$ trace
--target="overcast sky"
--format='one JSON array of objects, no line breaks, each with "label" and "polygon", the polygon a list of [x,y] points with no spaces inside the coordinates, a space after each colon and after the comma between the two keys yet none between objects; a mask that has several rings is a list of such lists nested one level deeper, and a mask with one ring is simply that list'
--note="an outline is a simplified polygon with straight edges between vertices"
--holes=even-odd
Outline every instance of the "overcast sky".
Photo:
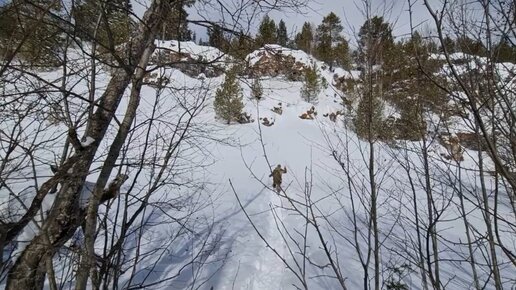
[{"label": "overcast sky", "polygon": [[[353,42],[353,34],[364,22],[363,5],[361,0],[309,0],[309,6],[302,9],[302,13],[291,11],[273,11],[267,14],[278,22],[282,18],[286,23],[289,34],[299,31],[305,21],[318,25],[324,16],[331,12],[333,12],[341,18],[344,29],[345,36]],[[372,15],[380,15],[393,24],[394,30],[395,37],[406,37],[410,32],[410,26],[408,12],[408,5],[406,0],[372,0]],[[213,3],[218,1],[198,0],[195,6],[189,10],[190,15],[190,19],[198,20],[202,19],[215,20],[219,20],[222,18],[220,10],[220,6],[207,6],[202,4],[202,2],[208,2]],[[248,15],[240,15],[240,24],[245,28],[250,27],[250,32],[254,34],[259,23],[265,12],[258,15],[248,11]],[[423,5],[422,1],[418,1],[413,7],[413,21],[415,25],[420,24],[423,28],[428,22],[428,13]],[[226,3],[230,10],[238,6],[243,2],[249,2],[249,0],[219,0]],[[204,28],[192,26],[190,28],[196,32],[197,36],[206,39],[206,32]],[[143,6],[137,3],[143,0],[133,0],[133,9],[139,14],[145,10]],[[225,23],[231,23],[234,21],[228,19],[226,15]],[[245,24],[251,19],[255,21],[249,25]]]}]

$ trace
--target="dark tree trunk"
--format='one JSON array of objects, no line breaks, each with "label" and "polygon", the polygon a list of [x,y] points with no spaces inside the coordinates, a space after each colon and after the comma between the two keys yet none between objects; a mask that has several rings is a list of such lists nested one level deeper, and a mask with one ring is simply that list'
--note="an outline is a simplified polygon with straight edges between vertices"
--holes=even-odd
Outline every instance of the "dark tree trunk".
[{"label": "dark tree trunk", "polygon": [[79,226],[83,223],[85,214],[79,203],[79,197],[97,149],[107,130],[125,90],[133,77],[137,64],[142,63],[142,57],[151,57],[143,52],[153,45],[156,32],[162,19],[159,15],[163,10],[166,1],[154,0],[144,16],[143,20],[129,46],[131,50],[125,66],[115,71],[104,93],[101,97],[98,108],[90,120],[86,135],[96,141],[85,148],[76,148],[76,153],[62,165],[71,167],[70,173],[60,179],[61,187],[56,196],[56,200],[40,232],[23,251],[21,255],[9,272],[6,288],[14,290],[23,289],[41,289],[45,274],[45,259],[52,256],[74,233]]}]

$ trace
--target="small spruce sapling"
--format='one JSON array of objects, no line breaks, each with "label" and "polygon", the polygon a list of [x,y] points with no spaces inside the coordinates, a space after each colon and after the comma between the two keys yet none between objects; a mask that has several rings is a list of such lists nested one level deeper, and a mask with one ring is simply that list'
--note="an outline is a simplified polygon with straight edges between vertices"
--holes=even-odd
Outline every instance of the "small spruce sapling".
[{"label": "small spruce sapling", "polygon": [[321,85],[320,78],[317,71],[315,64],[310,68],[306,69],[304,73],[304,83],[301,89],[301,94],[302,98],[308,102],[313,103],[317,101],[317,97],[321,90]]},{"label": "small spruce sapling", "polygon": [[233,70],[228,71],[226,75],[225,80],[221,88],[217,89],[215,97],[214,105],[214,109],[217,116],[226,121],[228,125],[233,121],[238,120],[242,113],[244,107],[243,100],[242,91],[237,79],[236,75],[236,71],[232,69]]},{"label": "small spruce sapling", "polygon": [[256,78],[253,82],[251,87],[251,91],[252,97],[256,99],[257,100],[261,100],[261,99],[263,95],[263,88],[259,79],[260,78]]},{"label": "small spruce sapling", "polygon": [[381,100],[377,97],[373,95],[372,96],[364,95],[360,101],[357,109],[356,116],[354,121],[355,129],[357,134],[361,139],[374,141],[378,139],[382,139],[386,134],[383,122],[383,112],[384,106]]}]

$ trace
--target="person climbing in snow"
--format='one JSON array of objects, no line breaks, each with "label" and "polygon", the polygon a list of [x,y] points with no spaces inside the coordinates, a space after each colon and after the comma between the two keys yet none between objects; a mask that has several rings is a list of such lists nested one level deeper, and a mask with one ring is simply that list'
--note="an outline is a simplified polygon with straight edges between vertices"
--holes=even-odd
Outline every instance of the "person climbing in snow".
[{"label": "person climbing in snow", "polygon": [[272,173],[268,176],[273,178],[273,188],[279,193],[281,189],[282,178],[282,174],[287,173],[286,165],[283,170],[280,164],[276,165],[278,166],[272,171]]}]

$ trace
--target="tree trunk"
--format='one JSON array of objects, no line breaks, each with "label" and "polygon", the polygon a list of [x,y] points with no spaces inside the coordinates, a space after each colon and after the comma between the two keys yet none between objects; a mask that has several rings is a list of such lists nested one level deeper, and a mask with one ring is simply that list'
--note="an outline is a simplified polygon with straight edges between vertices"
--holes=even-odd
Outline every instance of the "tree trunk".
[{"label": "tree trunk", "polygon": [[84,213],[79,204],[79,197],[97,149],[107,130],[125,90],[130,82],[138,64],[143,63],[143,57],[151,57],[143,52],[153,45],[156,32],[161,21],[160,15],[167,1],[154,0],[144,16],[143,20],[130,44],[131,49],[128,62],[123,68],[116,70],[101,98],[98,108],[89,123],[88,129],[85,134],[96,141],[84,148],[76,148],[76,152],[73,157],[64,163],[70,163],[75,159],[69,174],[60,180],[61,188],[57,194],[55,202],[40,232],[24,250],[9,273],[6,288],[14,290],[23,289],[38,289],[39,283],[37,277],[45,273],[44,267],[45,257],[53,255],[74,233],[83,221]]}]

